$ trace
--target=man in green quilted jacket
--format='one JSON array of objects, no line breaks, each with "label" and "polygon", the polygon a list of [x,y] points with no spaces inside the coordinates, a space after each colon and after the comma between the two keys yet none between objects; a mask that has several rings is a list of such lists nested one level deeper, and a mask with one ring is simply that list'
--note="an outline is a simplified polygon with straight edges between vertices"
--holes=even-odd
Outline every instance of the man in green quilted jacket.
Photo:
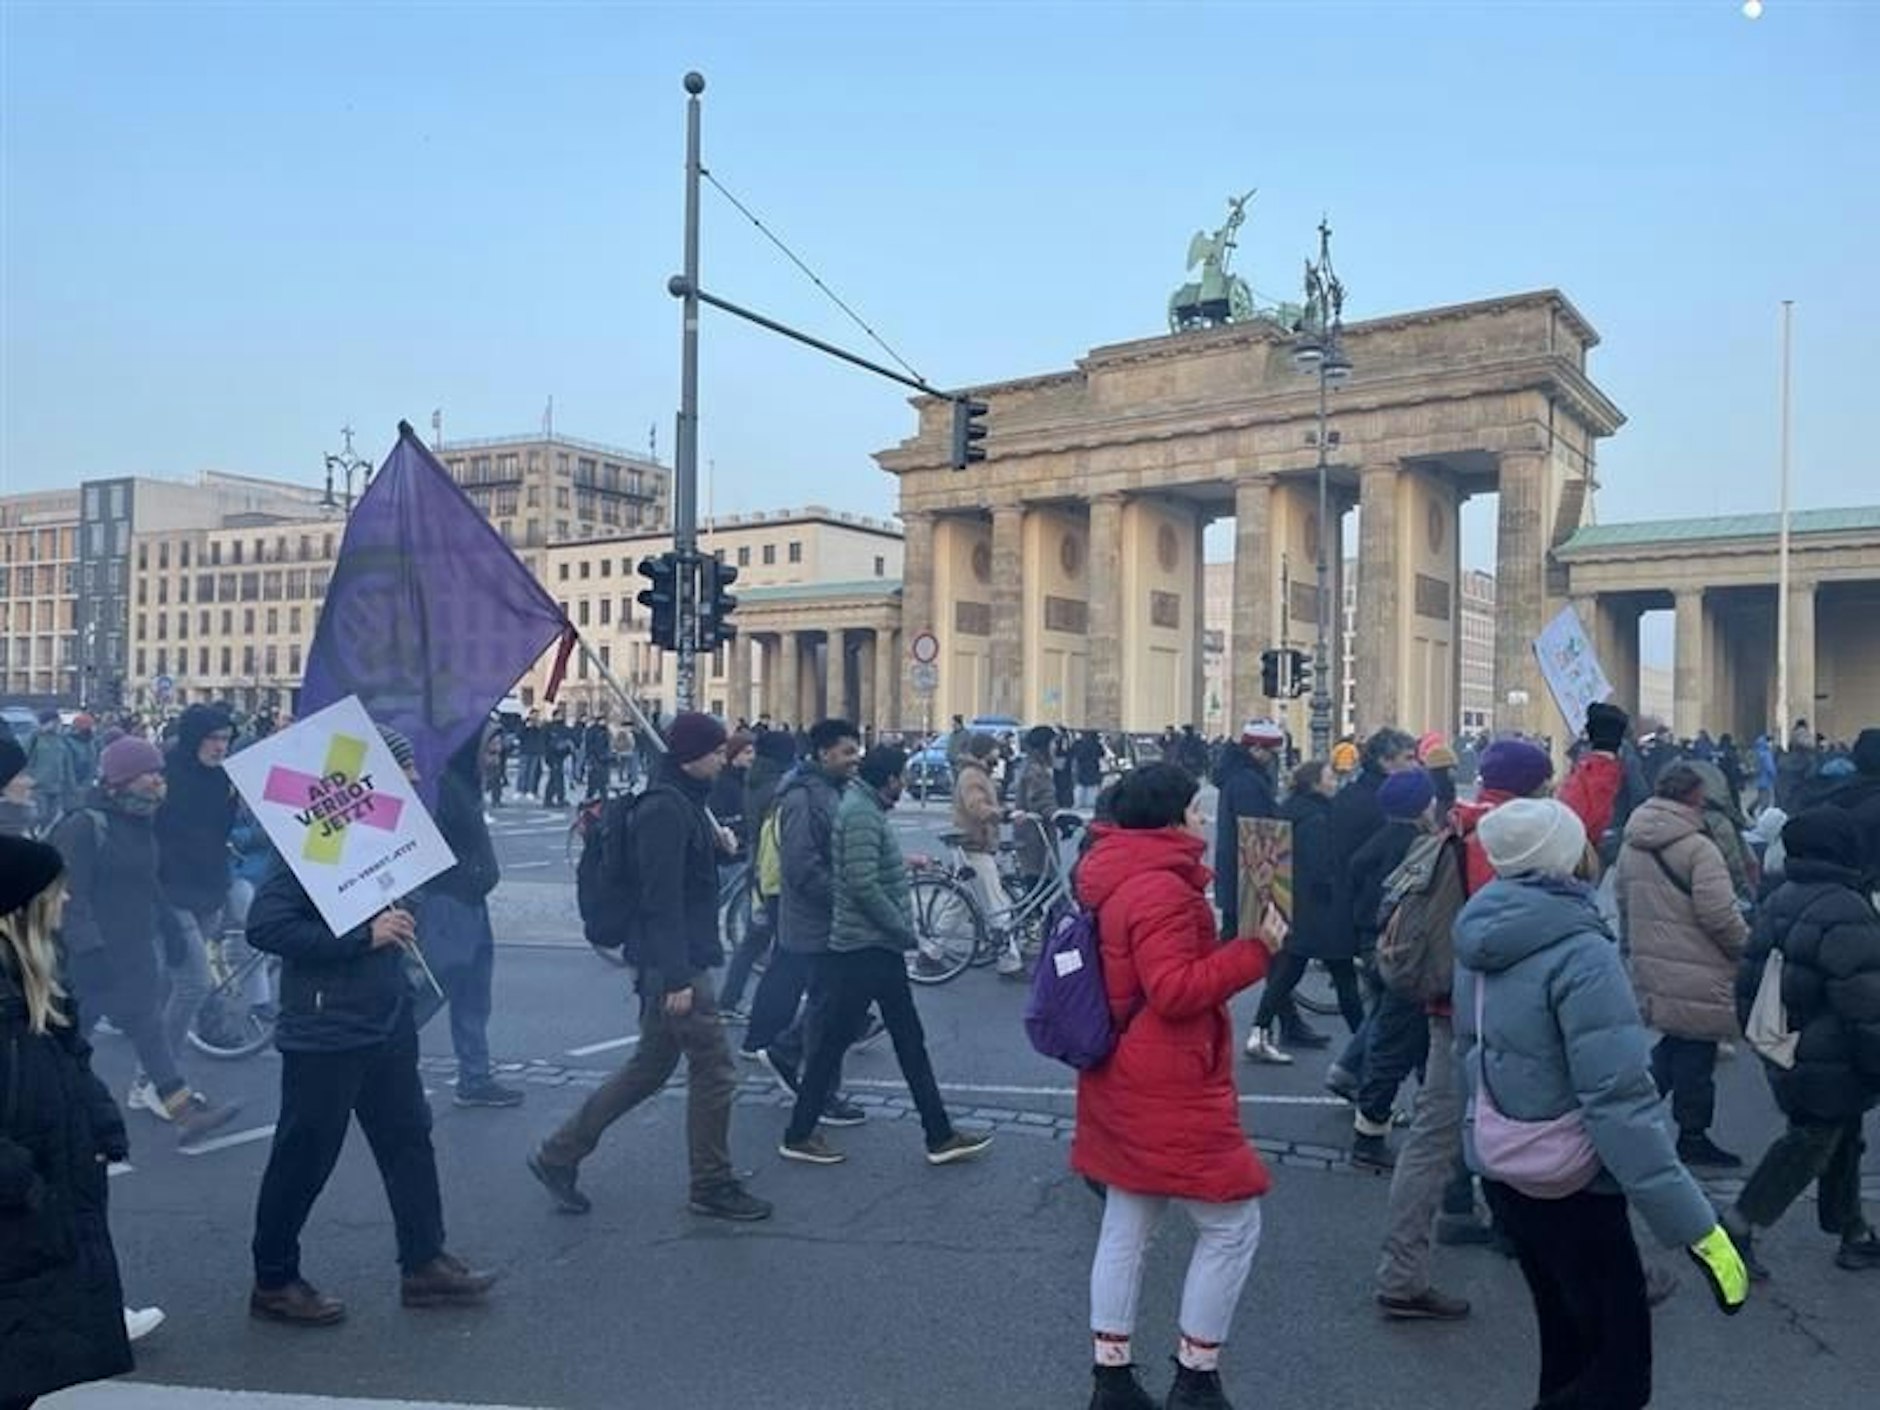
[{"label": "man in green quilted jacket", "polygon": [[922,1123],[929,1164],[942,1165],[977,1156],[991,1144],[991,1133],[960,1131],[951,1123],[936,1083],[906,971],[906,955],[916,947],[906,863],[887,816],[902,794],[907,754],[892,746],[872,749],[861,762],[857,783],[844,791],[831,836],[833,920],[827,955],[828,1014],[807,1056],[792,1116],[779,1151],[784,1158],[822,1165],[840,1164],[846,1157],[819,1134],[818,1120],[839,1079],[842,1053],[859,1032],[869,1005],[877,1004]]}]

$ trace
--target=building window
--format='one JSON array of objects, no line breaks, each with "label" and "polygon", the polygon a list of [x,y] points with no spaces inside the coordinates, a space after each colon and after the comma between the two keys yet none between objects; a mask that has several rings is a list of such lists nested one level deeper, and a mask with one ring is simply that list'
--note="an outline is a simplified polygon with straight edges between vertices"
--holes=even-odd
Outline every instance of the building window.
[{"label": "building window", "polygon": [[590,562],[586,560],[582,560],[578,566],[578,577],[582,580],[588,580],[591,575],[591,567]]},{"label": "building window", "polygon": [[210,566],[219,566],[221,562],[221,544],[218,542],[212,542],[209,546],[210,560]]},{"label": "building window", "polygon": [[255,609],[251,607],[243,609],[243,634],[250,637],[255,633],[256,624]]},{"label": "building window", "polygon": [[147,570],[149,566],[148,555],[148,544],[139,544],[137,556],[137,566],[140,571]]},{"label": "building window", "polygon": [[242,671],[244,675],[252,677],[256,674],[256,648],[252,645],[245,645],[242,651]]},{"label": "building window", "polygon": [[558,564],[557,577],[559,581],[568,581],[570,577],[570,565],[565,561]]},{"label": "building window", "polygon": [[290,645],[288,654],[290,675],[299,676],[302,670],[302,650],[298,642]]},{"label": "building window", "polygon": [[275,608],[267,608],[266,613],[266,632],[271,635],[279,632],[279,611]]},{"label": "building window", "polygon": [[302,609],[297,606],[289,608],[289,632],[298,636],[302,631]]},{"label": "building window", "polygon": [[885,557],[877,555],[874,559],[874,575],[878,578],[885,577]]},{"label": "building window", "polygon": [[233,609],[223,608],[221,615],[221,629],[223,634],[227,635],[233,633]]},{"label": "building window", "polygon": [[240,587],[239,600],[246,602],[258,600],[260,596],[260,584],[261,574],[253,572],[240,575]]},{"label": "building window", "polygon": [[577,626],[589,626],[590,616],[590,600],[583,598],[577,605]]},{"label": "building window", "polygon": [[612,608],[612,598],[601,598],[599,602],[599,624],[605,626],[611,624]]},{"label": "building window", "polygon": [[228,573],[218,575],[217,586],[217,600],[225,602],[235,601],[238,578],[236,574]]},{"label": "building window", "polygon": [[210,673],[210,649],[205,646],[198,649],[198,676],[207,677]]},{"label": "building window", "polygon": [[147,675],[147,666],[145,649],[140,647],[136,652],[136,662],[135,673],[139,678]]},{"label": "building window", "polygon": [[761,558],[763,566],[773,566],[776,561],[776,548],[774,544],[767,543],[762,546]]},{"label": "building window", "polygon": [[800,541],[790,541],[788,545],[788,562],[792,564],[800,564],[802,560],[802,545]]},{"label": "building window", "polygon": [[186,610],[179,612],[177,619],[177,636],[181,639],[186,639],[189,634],[189,614]]},{"label": "building window", "polygon": [[198,621],[198,628],[199,634],[207,635],[211,630],[211,614],[209,610],[205,609],[199,612]]},{"label": "building window", "polygon": [[269,677],[275,676],[278,672],[277,646],[270,644],[265,648],[264,659],[264,674]]},{"label": "building window", "polygon": [[231,543],[231,563],[238,565],[243,562],[243,548],[241,540],[236,540]]},{"label": "building window", "polygon": [[610,558],[603,558],[599,564],[599,576],[604,579],[610,577],[612,573],[613,560]]}]

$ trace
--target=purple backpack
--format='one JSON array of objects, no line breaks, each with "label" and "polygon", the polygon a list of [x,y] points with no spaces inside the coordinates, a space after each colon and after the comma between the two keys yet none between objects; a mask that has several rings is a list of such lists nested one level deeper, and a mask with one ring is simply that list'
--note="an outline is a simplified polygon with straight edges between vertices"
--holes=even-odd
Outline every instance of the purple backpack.
[{"label": "purple backpack", "polygon": [[1082,1071],[1100,1066],[1113,1052],[1121,1031],[1112,1019],[1101,964],[1097,917],[1093,911],[1080,906],[1063,913],[1052,928],[1033,977],[1023,1020],[1035,1051]]}]

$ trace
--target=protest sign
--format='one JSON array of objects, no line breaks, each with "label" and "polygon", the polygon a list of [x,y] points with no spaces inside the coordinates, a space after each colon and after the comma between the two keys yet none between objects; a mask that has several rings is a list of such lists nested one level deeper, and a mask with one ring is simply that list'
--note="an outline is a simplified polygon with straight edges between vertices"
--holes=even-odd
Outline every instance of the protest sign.
[{"label": "protest sign", "polygon": [[1239,938],[1259,938],[1274,952],[1282,948],[1290,929],[1294,903],[1292,825],[1287,821],[1269,818],[1241,818],[1238,825],[1239,897]]},{"label": "protest sign", "polygon": [[346,933],[455,864],[456,859],[357,697],[349,696],[227,758],[225,767],[231,781],[335,934]]},{"label": "protest sign", "polygon": [[1584,729],[1588,706],[1609,698],[1614,691],[1598,662],[1584,626],[1574,608],[1568,604],[1545,626],[1533,645],[1543,676],[1566,722],[1575,735]]}]

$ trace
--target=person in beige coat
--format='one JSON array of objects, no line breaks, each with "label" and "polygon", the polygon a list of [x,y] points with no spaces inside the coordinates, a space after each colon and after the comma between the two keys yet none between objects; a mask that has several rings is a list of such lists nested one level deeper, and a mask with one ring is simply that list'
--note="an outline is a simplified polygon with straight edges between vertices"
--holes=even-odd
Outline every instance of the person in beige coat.
[{"label": "person in beige coat", "polygon": [[953,827],[963,835],[961,849],[971,873],[969,883],[979,901],[988,925],[995,927],[995,938],[1003,938],[996,964],[997,972],[1008,977],[1023,977],[1023,962],[1014,936],[996,937],[997,924],[1006,917],[1010,906],[1003,896],[996,857],[1004,814],[989,763],[999,748],[997,739],[989,733],[975,732],[966,738],[955,773],[953,794]]},{"label": "person in beige coat", "polygon": [[1729,868],[1704,824],[1704,780],[1690,766],[1676,763],[1660,775],[1654,793],[1628,820],[1617,866],[1616,888],[1632,977],[1644,1021],[1663,1035],[1652,1054],[1652,1070],[1661,1093],[1670,1092],[1680,1158],[1688,1164],[1725,1168],[1741,1166],[1739,1157],[1714,1145],[1708,1133],[1715,1114],[1714,1070],[1718,1044],[1739,1035],[1732,989],[1749,932]]}]

